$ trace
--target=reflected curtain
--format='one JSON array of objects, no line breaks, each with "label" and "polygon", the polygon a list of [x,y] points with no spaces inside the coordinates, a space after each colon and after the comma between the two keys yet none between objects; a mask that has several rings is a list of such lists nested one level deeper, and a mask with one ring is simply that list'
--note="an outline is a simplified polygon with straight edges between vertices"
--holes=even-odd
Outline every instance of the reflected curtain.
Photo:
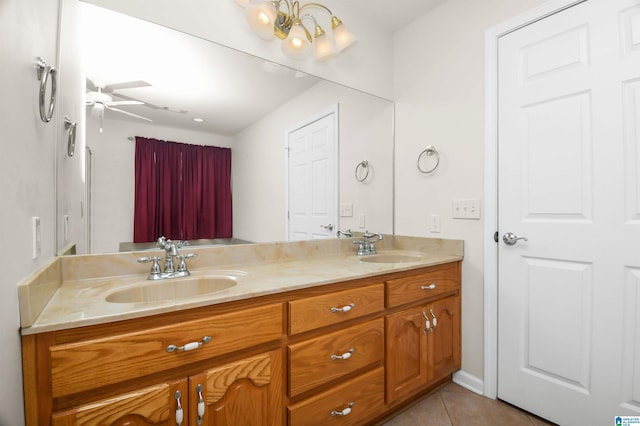
[{"label": "reflected curtain", "polygon": [[227,238],[232,237],[231,164],[231,149],[211,146],[201,146],[136,137],[135,162],[134,237],[134,242],[148,242],[155,241],[161,236],[176,240]]}]

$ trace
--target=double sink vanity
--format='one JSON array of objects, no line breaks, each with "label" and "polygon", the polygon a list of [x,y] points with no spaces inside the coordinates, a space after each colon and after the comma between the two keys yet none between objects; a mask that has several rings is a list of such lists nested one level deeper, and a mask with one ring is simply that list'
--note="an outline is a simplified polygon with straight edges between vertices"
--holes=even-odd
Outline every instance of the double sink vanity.
[{"label": "double sink vanity", "polygon": [[377,244],[378,254],[357,256],[351,239],[340,239],[203,248],[185,247],[182,251],[198,255],[189,261],[190,276],[148,281],[149,266],[138,263],[141,253],[57,257],[19,285],[22,331],[24,391],[27,425],[144,425],[151,424],[182,425],[356,425],[380,423],[413,401],[451,380],[451,374],[460,368],[460,314],[462,241],[393,236],[387,236]]}]

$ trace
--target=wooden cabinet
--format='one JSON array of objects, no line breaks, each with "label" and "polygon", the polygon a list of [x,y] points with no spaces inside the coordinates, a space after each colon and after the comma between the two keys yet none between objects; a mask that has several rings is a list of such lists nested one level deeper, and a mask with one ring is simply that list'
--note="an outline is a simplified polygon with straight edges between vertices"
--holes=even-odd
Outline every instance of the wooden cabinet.
[{"label": "wooden cabinet", "polygon": [[386,403],[393,403],[404,399],[429,385],[449,376],[461,367],[460,275],[460,263],[451,263],[432,268],[428,271],[387,281],[387,307],[403,306],[404,308],[385,317],[386,349]]},{"label": "wooden cabinet", "polygon": [[101,424],[118,426],[175,425],[181,417],[183,425],[356,425],[376,422],[448,379],[460,366],[460,262],[447,264],[271,295],[253,299],[80,328],[23,336],[23,365],[27,424],[60,426]]}]

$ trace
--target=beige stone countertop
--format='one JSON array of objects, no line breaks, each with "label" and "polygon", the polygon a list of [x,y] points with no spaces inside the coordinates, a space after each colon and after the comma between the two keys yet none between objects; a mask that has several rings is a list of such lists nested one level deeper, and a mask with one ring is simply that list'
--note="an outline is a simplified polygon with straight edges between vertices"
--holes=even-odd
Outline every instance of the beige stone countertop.
[{"label": "beige stone countertop", "polygon": [[[324,243],[314,243],[311,256],[306,248],[298,255],[283,255],[281,247],[275,259],[245,259],[228,263],[211,262],[204,250],[199,257],[201,261],[192,268],[190,277],[174,278],[155,281],[147,280],[147,273],[140,273],[87,278],[68,273],[69,278],[63,279],[54,290],[49,289],[50,297],[41,303],[41,308],[34,308],[37,298],[44,298],[33,284],[43,275],[56,275],[49,269],[21,284],[20,299],[22,327],[21,332],[25,335],[117,321],[228,302],[327,284],[413,269],[462,260],[462,242],[455,240],[432,240],[437,242],[433,247],[414,237],[407,237],[403,244],[387,244],[378,251],[378,256],[385,256],[389,254],[408,255],[402,262],[367,262],[366,257],[357,256],[353,250],[331,254],[317,248]],[[236,284],[228,288],[209,293],[194,296],[153,301],[122,303],[106,301],[109,296],[132,287],[166,285],[173,281],[176,286],[191,280],[217,276],[231,278]],[[95,263],[100,260],[94,258],[83,262]],[[148,270],[150,264],[144,264],[144,270]],[[260,244],[252,248],[260,250]],[[137,257],[149,255],[137,253]]]}]

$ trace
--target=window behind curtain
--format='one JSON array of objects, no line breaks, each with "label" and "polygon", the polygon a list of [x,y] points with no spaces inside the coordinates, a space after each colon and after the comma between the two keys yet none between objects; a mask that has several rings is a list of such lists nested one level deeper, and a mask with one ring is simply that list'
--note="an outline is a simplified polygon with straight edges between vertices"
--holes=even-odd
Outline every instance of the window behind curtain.
[{"label": "window behind curtain", "polygon": [[193,145],[136,137],[135,164],[134,239],[135,243],[156,241],[161,235],[176,240],[227,238],[232,237],[231,164],[231,149],[218,147]]}]

